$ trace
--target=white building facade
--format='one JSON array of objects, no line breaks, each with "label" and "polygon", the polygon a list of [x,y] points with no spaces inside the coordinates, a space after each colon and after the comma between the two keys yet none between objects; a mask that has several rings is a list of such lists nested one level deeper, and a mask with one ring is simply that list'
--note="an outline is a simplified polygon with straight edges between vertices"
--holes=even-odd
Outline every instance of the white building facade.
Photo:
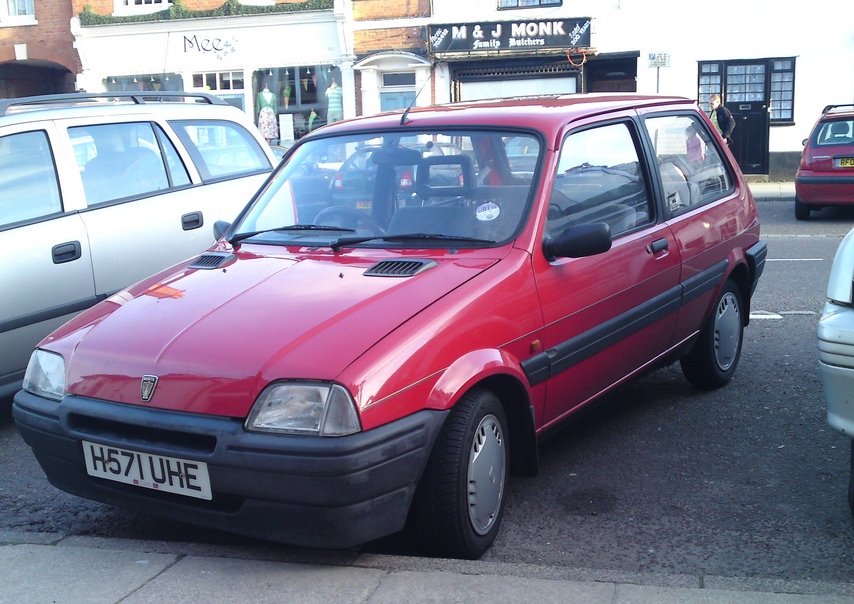
[{"label": "white building facade", "polygon": [[[77,86],[90,91],[130,89],[209,90],[257,116],[259,94],[267,87],[274,95],[281,140],[296,138],[328,122],[330,114],[348,117],[402,107],[472,99],[542,93],[627,92],[684,96],[698,101],[706,109],[709,96],[718,93],[737,119],[732,148],[744,172],[783,181],[793,178],[803,141],[824,106],[854,102],[854,28],[840,6],[824,0],[795,4],[793,0],[720,0],[713,4],[690,6],[675,0],[459,0],[406,1],[377,0],[401,14],[416,4],[420,16],[353,20],[357,0],[333,0],[328,10],[161,21],[81,27],[78,18],[72,19],[72,30],[83,67]],[[404,30],[415,42],[401,49],[359,46],[360,34]],[[329,112],[332,81],[341,88],[342,113]]]}]

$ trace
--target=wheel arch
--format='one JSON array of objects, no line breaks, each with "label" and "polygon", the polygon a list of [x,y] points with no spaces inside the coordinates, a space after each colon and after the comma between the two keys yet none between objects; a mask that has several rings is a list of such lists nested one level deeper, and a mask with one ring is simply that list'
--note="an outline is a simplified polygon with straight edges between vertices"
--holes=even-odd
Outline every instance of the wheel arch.
[{"label": "wheel arch", "polygon": [[520,364],[512,355],[500,350],[478,350],[461,357],[449,367],[435,385],[430,396],[434,408],[450,409],[468,392],[477,388],[487,389],[499,399],[507,417],[510,445],[510,473],[517,476],[535,476],[538,470],[538,445],[536,432],[535,409],[532,402],[533,398]]},{"label": "wheel arch", "polygon": [[737,286],[742,299],[742,303],[744,307],[744,311],[742,319],[743,326],[747,326],[749,322],[751,298],[751,279],[750,270],[746,262],[741,261],[735,264],[732,270],[727,277],[728,280],[732,280]]}]

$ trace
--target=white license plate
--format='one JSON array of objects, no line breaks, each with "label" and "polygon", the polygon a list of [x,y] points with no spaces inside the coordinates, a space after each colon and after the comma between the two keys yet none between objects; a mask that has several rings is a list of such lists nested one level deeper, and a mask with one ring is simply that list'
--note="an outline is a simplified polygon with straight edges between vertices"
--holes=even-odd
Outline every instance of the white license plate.
[{"label": "white license plate", "polygon": [[118,448],[86,441],[82,441],[87,473],[91,476],[146,488],[208,500],[212,499],[207,463],[202,462],[162,456]]}]

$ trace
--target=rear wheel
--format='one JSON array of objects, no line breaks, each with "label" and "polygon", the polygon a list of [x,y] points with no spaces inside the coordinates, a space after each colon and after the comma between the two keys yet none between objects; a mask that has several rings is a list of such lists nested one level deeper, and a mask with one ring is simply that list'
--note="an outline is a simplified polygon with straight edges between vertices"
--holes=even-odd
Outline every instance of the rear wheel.
[{"label": "rear wheel", "polygon": [[795,199],[795,216],[797,220],[808,220],[810,216],[811,211],[811,207],[807,204]]},{"label": "rear wheel", "polygon": [[410,518],[411,524],[430,553],[446,557],[477,559],[488,549],[496,537],[504,511],[506,477],[509,458],[505,412],[495,394],[478,388],[466,394],[451,411],[437,439],[414,499]]},{"label": "rear wheel", "polygon": [[685,377],[693,384],[702,388],[712,389],[725,385],[733,376],[739,360],[742,347],[743,333],[743,309],[740,289],[732,280],[728,280],[714,307],[711,315],[690,352],[679,360]]}]

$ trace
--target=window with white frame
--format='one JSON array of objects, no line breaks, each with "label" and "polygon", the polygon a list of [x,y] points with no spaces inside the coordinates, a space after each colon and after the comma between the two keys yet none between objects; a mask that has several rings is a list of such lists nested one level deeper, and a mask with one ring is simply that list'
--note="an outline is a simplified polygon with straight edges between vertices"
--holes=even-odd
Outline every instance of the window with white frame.
[{"label": "window with white frame", "polygon": [[174,0],[113,0],[114,6],[114,15],[120,15],[147,14],[168,9],[172,6]]},{"label": "window with white frame", "polygon": [[506,9],[529,8],[548,6],[562,6],[562,0],[498,0],[498,9]]},{"label": "window with white frame", "polygon": [[36,23],[34,5],[34,0],[3,0],[0,4],[0,20],[3,26],[23,24],[32,24]]}]

